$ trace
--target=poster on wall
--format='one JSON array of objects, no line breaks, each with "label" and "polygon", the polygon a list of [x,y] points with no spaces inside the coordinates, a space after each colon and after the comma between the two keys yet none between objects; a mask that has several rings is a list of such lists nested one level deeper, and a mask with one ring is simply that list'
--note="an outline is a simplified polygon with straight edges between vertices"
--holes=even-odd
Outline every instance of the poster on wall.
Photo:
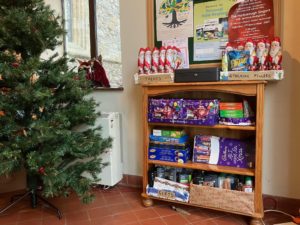
[{"label": "poster on wall", "polygon": [[175,46],[180,49],[181,55],[182,60],[183,60],[182,64],[182,68],[189,68],[189,59],[188,42],[188,38],[178,38],[180,39],[176,39],[166,40],[162,41],[162,45],[165,46]]},{"label": "poster on wall", "polygon": [[158,41],[167,40],[177,38],[187,38],[193,36],[193,0],[156,0],[156,32]]},{"label": "poster on wall", "polygon": [[272,40],[274,37],[274,19],[273,0],[245,0],[240,3],[233,6],[229,12],[228,20],[229,28],[229,42],[233,43],[244,42],[249,38],[251,38],[255,41],[262,39],[268,39]]},{"label": "poster on wall", "polygon": [[222,51],[228,41],[228,13],[230,9],[236,2],[231,0],[217,0],[213,1],[200,3],[194,5],[194,61],[204,61],[219,60],[221,59]]}]

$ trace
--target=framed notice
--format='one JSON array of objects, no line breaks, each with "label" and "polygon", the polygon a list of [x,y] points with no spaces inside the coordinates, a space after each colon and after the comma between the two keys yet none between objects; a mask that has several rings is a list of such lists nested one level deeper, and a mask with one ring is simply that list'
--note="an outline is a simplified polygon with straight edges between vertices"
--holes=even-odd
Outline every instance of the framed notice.
[{"label": "framed notice", "polygon": [[235,3],[235,1],[229,0],[217,0],[205,2],[194,4],[194,36],[193,40],[194,44],[194,53],[193,60],[198,62],[218,60],[221,60],[222,55],[222,51],[225,47],[228,40],[228,13],[231,8]]},{"label": "framed notice", "polygon": [[[219,67],[221,64],[221,60],[213,54],[216,52],[212,52],[210,58],[202,58],[201,51],[198,47],[195,48],[195,44],[201,43],[201,40],[197,39],[197,35],[201,35],[201,29],[197,29],[196,24],[194,23],[192,32],[194,36],[190,37],[190,26],[186,27],[189,33],[182,36],[188,37],[188,49],[190,68],[211,67]],[[163,1],[151,0],[147,0],[147,13],[148,25],[147,29],[148,47],[152,48],[154,46],[158,47],[162,47],[163,40],[159,40],[157,37],[156,16],[157,12],[156,2],[163,3]],[[227,0],[232,2],[233,6],[237,2],[250,2],[259,1],[263,3],[267,2],[272,1],[273,5],[274,24],[273,31],[276,36],[280,36],[281,7],[281,0]],[[193,11],[194,17],[194,22],[202,16],[204,16],[200,14],[203,13],[203,9],[195,7],[198,4],[205,3],[210,4],[221,0],[191,0],[193,5],[193,9],[187,7],[188,11],[185,13]],[[209,25],[218,20],[218,25],[215,24],[216,27],[221,27],[220,24],[226,28],[228,22],[224,19],[224,11],[220,17],[212,18],[206,18],[206,21],[203,21],[203,25],[207,24]],[[223,46],[224,44],[226,36],[226,30],[222,37],[222,33],[219,33],[219,44],[214,43],[216,50],[221,42]],[[170,4],[178,4],[181,2],[186,2],[188,1],[169,0],[165,0]],[[200,53],[200,58],[194,57],[197,50],[196,55]],[[230,30],[228,30],[228,38],[230,38]],[[178,20],[180,21],[186,20],[182,17],[183,18]],[[169,23],[172,22],[170,17],[169,19]],[[174,6],[172,10],[177,10]],[[224,9],[226,11],[227,6],[225,6]],[[177,33],[172,36],[177,36]],[[201,21],[198,23],[201,25]],[[168,31],[172,33],[172,30]],[[221,2],[226,2],[222,0]],[[173,13],[168,16],[173,15]],[[214,10],[218,10],[217,8]],[[224,39],[220,39],[224,37]]]},{"label": "framed notice", "polygon": [[267,39],[272,40],[274,37],[274,13],[273,0],[246,0],[242,2],[233,6],[230,10],[228,14],[229,34],[229,43],[235,43],[244,42],[250,38],[256,41],[263,39]]}]

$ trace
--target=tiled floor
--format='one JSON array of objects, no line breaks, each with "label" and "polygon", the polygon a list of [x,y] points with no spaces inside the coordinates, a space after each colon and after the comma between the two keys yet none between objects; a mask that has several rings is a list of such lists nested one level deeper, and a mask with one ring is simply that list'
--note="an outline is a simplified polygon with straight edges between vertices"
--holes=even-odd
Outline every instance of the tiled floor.
[{"label": "tiled floor", "polygon": [[[0,215],[0,225],[184,225],[188,224],[193,225],[245,225],[249,222],[248,218],[215,211],[202,209],[194,207],[189,207],[179,204],[175,206],[187,211],[191,215],[186,215],[173,210],[169,207],[174,204],[156,200],[154,206],[146,208],[141,204],[140,189],[123,187],[116,187],[109,190],[105,190],[95,187],[94,192],[97,198],[92,204],[88,205],[81,204],[77,197],[73,195],[67,198],[57,198],[50,201],[62,210],[63,218],[59,221],[54,212],[42,206],[42,202],[36,209],[29,208],[29,199],[25,199],[16,206],[8,210],[4,215]],[[289,221],[289,218],[270,214],[268,214],[264,222],[269,225],[277,223]],[[0,208],[4,206],[9,201],[11,194],[0,194]]]}]

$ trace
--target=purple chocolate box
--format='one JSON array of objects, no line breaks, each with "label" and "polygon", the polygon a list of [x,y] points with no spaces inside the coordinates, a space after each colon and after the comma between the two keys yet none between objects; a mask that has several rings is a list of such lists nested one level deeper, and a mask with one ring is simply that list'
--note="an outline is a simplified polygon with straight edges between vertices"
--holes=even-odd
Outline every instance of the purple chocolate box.
[{"label": "purple chocolate box", "polygon": [[255,125],[255,118],[253,117],[246,117],[242,118],[219,118],[219,124],[228,125],[230,125],[235,126],[233,125],[242,126],[246,126]]},{"label": "purple chocolate box", "polygon": [[244,141],[235,139],[227,138],[222,138],[206,135],[196,135],[194,139],[193,158],[193,162],[200,163],[209,163],[224,166],[236,167],[241,168],[254,168],[255,155],[254,152],[254,143],[249,141]]},{"label": "purple chocolate box", "polygon": [[150,98],[149,100],[148,121],[151,122],[160,122],[171,123],[175,123],[175,121],[182,121],[183,116],[182,115],[182,99],[156,99]]},{"label": "purple chocolate box", "polygon": [[215,99],[216,100],[184,100],[183,102],[184,118],[187,122],[188,124],[205,125],[214,125],[218,123],[219,103],[219,101]]},{"label": "purple chocolate box", "polygon": [[148,122],[160,122],[171,123],[184,124],[207,125],[214,125],[218,123],[219,104],[219,100],[197,100],[175,99],[157,99],[149,98]]},{"label": "purple chocolate box", "polygon": [[220,138],[220,149],[219,156],[218,165],[235,167],[242,168],[253,168],[254,166],[254,146],[248,142],[242,141],[236,139],[224,138]]}]

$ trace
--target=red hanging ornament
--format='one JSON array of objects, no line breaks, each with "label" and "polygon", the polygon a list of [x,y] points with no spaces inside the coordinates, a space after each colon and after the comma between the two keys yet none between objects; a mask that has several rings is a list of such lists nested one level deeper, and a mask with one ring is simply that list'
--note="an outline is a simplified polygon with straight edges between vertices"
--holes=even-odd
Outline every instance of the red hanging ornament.
[{"label": "red hanging ornament", "polygon": [[39,174],[44,175],[45,173],[45,168],[43,166],[39,168],[38,171]]},{"label": "red hanging ornament", "polygon": [[18,68],[19,67],[19,63],[15,62],[11,64],[14,68]]}]

